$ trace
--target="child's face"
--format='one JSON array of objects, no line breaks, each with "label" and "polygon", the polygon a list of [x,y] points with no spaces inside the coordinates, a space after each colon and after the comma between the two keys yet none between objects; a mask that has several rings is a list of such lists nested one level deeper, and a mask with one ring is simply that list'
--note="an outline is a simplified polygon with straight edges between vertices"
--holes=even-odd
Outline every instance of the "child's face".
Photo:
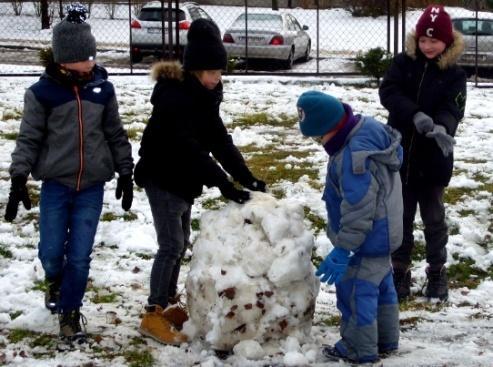
[{"label": "child's face", "polygon": [[89,75],[94,67],[95,65],[95,61],[93,60],[89,60],[85,61],[72,63],[67,63],[61,64],[62,67],[72,72],[74,72],[80,75],[80,76]]},{"label": "child's face", "polygon": [[442,41],[435,38],[425,37],[427,36],[421,36],[418,41],[418,45],[421,52],[429,59],[433,59],[442,54],[446,47],[446,44]]},{"label": "child's face", "polygon": [[218,84],[221,80],[221,70],[203,70],[198,76],[198,78],[201,84],[206,88],[210,90],[213,90]]}]

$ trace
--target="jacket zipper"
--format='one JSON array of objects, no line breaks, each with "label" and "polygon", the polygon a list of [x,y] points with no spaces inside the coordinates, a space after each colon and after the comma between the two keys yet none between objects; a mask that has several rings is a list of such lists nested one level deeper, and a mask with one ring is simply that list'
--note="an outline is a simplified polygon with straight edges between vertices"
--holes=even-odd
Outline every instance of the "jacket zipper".
[{"label": "jacket zipper", "polygon": [[[418,86],[416,102],[418,105],[421,91],[422,84],[427,70],[428,64],[428,62],[425,62],[424,69],[420,82]],[[411,156],[411,153],[413,149],[414,140],[415,136],[415,129],[413,129],[412,132],[410,144],[408,150],[408,157],[412,157]],[[409,180],[411,162],[410,158],[409,158],[407,167],[406,172],[405,184],[408,184]]]},{"label": "jacket zipper", "polygon": [[79,169],[77,174],[76,191],[80,191],[81,180],[84,167],[84,150],[83,127],[82,110],[82,106],[78,87],[74,85],[74,91],[76,98],[78,109],[78,114],[79,136]]}]

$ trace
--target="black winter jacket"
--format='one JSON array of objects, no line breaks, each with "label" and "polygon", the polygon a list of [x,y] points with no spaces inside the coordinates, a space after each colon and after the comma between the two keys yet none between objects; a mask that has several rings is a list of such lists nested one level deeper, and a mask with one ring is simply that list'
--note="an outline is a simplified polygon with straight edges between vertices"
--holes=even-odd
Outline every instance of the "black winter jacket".
[{"label": "black winter jacket", "polygon": [[413,116],[419,111],[423,112],[431,117],[435,124],[443,125],[451,136],[455,135],[459,121],[463,118],[466,99],[466,73],[455,63],[464,49],[464,43],[461,34],[454,31],[454,42],[441,56],[438,60],[429,60],[418,50],[416,37],[413,33],[408,36],[406,44],[406,52],[397,55],[394,59],[384,78],[379,90],[380,99],[382,104],[389,112],[388,124],[399,130],[402,136],[402,145],[404,149],[404,160],[401,170],[401,177],[404,184],[425,184],[447,186],[452,176],[453,164],[453,154],[444,157],[435,140],[417,132],[413,122]]},{"label": "black winter jacket", "polygon": [[201,194],[203,185],[210,187],[215,186],[222,188],[232,184],[228,179],[227,175],[214,159],[218,161],[227,172],[243,185],[251,182],[255,179],[247,167],[241,154],[233,143],[219,115],[219,106],[222,100],[222,87],[221,83],[212,91],[205,88],[194,75],[182,72],[180,64],[175,62],[160,62],[153,67],[153,76],[157,81],[151,99],[153,110],[148,124],[144,131],[139,152],[140,158],[135,170],[135,182],[144,188],[149,179],[161,188],[174,194],[191,203]]}]

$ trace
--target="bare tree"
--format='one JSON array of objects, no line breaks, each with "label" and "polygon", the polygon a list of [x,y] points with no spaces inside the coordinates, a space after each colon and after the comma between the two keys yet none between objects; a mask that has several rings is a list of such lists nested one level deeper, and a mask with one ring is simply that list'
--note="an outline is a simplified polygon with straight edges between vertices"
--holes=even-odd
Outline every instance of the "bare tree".
[{"label": "bare tree", "polygon": [[51,21],[50,22],[49,7],[48,0],[41,0],[40,3],[41,23],[41,29],[49,29]]},{"label": "bare tree", "polygon": [[20,16],[22,11],[23,3],[22,1],[16,1],[12,0],[11,2],[14,13],[16,16]]},{"label": "bare tree", "polygon": [[116,5],[117,7],[116,1],[114,0],[112,0],[104,4],[104,7],[106,12],[111,20],[115,19]]}]

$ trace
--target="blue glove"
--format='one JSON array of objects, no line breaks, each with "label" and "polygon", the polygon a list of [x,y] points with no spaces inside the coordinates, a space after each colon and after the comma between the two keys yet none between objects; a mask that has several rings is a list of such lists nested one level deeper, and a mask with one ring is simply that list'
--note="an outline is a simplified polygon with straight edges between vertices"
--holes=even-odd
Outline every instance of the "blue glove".
[{"label": "blue glove", "polygon": [[320,280],[329,284],[338,283],[340,282],[346,271],[348,266],[350,255],[350,251],[339,247],[335,247],[327,256],[320,265],[316,272],[316,276],[321,276]]}]

